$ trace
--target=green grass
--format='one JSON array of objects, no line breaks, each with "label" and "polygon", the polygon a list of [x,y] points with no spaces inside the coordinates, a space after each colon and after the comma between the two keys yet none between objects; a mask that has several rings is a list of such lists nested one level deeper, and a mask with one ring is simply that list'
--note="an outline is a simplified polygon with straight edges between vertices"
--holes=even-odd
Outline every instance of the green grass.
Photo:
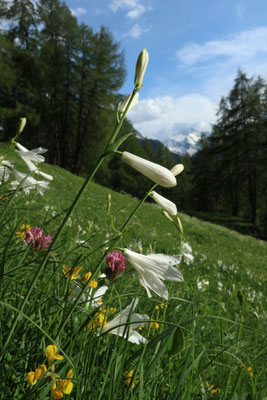
[{"label": "green grass", "polygon": [[[78,305],[70,315],[72,304],[68,301],[69,279],[64,278],[62,271],[63,264],[72,266],[81,265],[84,272],[95,270],[108,247],[104,243],[117,236],[117,232],[138,203],[136,198],[118,193],[91,182],[68,222],[35,285],[1,360],[1,399],[51,399],[49,377],[41,380],[33,387],[28,386],[25,373],[35,370],[39,364],[45,363],[45,349],[47,345],[55,343],[60,347],[59,353],[64,355],[64,361],[56,361],[56,371],[63,378],[71,366],[74,371],[74,390],[63,398],[78,399],[209,399],[216,398],[228,400],[249,399],[263,400],[267,395],[264,362],[266,354],[266,283],[267,243],[214,224],[180,213],[184,231],[183,241],[192,245],[194,261],[188,264],[183,260],[178,267],[184,275],[184,283],[176,284],[167,282],[169,297],[166,308],[154,309],[162,300],[154,294],[152,299],[148,299],[145,291],[138,282],[135,271],[129,264],[125,273],[116,282],[108,283],[109,289],[103,299],[106,308],[111,307],[124,308],[135,295],[139,297],[137,312],[159,322],[159,330],[146,325],[141,333],[149,340],[147,345],[135,345],[114,335],[97,335],[85,328],[96,312]],[[50,189],[42,197],[32,191],[28,197],[22,193],[13,198],[11,203],[1,202],[0,215],[8,203],[7,213],[1,224],[1,241],[0,264],[2,272],[1,303],[0,313],[1,327],[0,345],[5,343],[23,298],[29,289],[32,279],[42,262],[45,252],[36,253],[24,245],[21,239],[16,239],[15,233],[23,223],[40,226],[54,237],[60,224],[84,180],[58,167],[44,164],[42,170],[54,176]],[[131,221],[118,245],[146,254],[150,252],[178,255],[180,251],[180,237],[173,224],[162,215],[158,207],[152,203],[145,203]],[[135,387],[125,385],[125,376],[133,368]],[[11,199],[7,186],[2,186],[2,195]],[[108,213],[107,196],[111,193],[111,207]],[[86,240],[86,245],[77,245],[76,240]],[[200,290],[198,286],[203,280],[208,283]],[[216,388],[220,388],[220,394],[212,393]],[[104,270],[106,265],[100,264],[100,271]],[[58,333],[69,316],[62,332]],[[252,377],[247,367],[252,367]],[[14,161],[21,165],[15,155]]]}]

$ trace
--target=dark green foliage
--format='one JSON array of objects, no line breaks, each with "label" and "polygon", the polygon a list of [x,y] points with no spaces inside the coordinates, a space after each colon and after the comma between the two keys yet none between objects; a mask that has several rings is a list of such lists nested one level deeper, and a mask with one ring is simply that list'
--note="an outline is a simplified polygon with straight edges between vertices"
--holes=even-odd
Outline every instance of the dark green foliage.
[{"label": "dark green foliage", "polygon": [[111,129],[106,128],[112,126],[113,120],[111,113],[117,102],[117,91],[122,85],[125,77],[124,54],[120,51],[119,44],[114,41],[111,33],[104,26],[96,34],[92,29],[83,24],[79,26],[68,7],[59,0],[42,0],[35,2],[28,0],[14,0],[8,4],[0,3],[1,17],[8,20],[7,30],[0,32],[0,42],[1,46],[0,59],[0,125],[3,129],[3,139],[14,136],[15,125],[19,117],[26,116],[28,122],[21,141],[29,147],[43,146],[49,149],[49,161],[80,174],[89,170],[95,162]]},{"label": "dark green foliage", "polygon": [[261,78],[248,78],[242,71],[238,71],[233,88],[227,97],[221,99],[218,114],[218,119],[209,137],[203,136],[201,142],[201,149],[193,159],[194,191],[194,196],[199,203],[194,205],[196,209],[204,211],[222,211],[230,213],[235,216],[240,216],[250,220],[253,226],[260,225],[263,229],[266,219],[266,181],[267,177],[266,172],[267,159],[266,155],[267,141],[266,97],[267,86],[265,81]]}]

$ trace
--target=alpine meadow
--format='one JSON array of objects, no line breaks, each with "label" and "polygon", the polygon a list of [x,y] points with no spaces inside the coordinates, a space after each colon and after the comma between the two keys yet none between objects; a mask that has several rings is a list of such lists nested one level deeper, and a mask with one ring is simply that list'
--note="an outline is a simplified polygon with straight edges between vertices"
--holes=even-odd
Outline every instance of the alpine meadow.
[{"label": "alpine meadow", "polygon": [[[77,27],[66,5],[57,1],[41,0],[37,18],[31,1],[20,1],[12,7],[0,0],[1,13],[9,18],[21,8],[21,24],[1,35],[0,120],[1,127],[0,158],[0,383],[0,399],[31,400],[67,399],[88,400],[267,400],[266,339],[267,326],[266,289],[267,242],[220,225],[195,218],[198,212],[208,213],[217,209],[243,221],[246,216],[265,239],[266,204],[262,204],[267,192],[261,188],[267,171],[263,169],[265,143],[262,96],[266,84],[259,79],[249,79],[240,70],[232,94],[220,102],[220,118],[209,137],[202,135],[202,147],[193,160],[182,156],[176,162],[163,145],[156,156],[148,140],[141,146],[126,114],[137,105],[145,86],[149,54],[145,47],[137,57],[132,93],[126,97],[116,94],[125,75],[122,53],[104,26],[97,35],[85,25]],[[247,129],[241,133],[239,154],[228,144],[236,138],[231,112],[239,102],[239,89],[248,94],[246,106],[252,101],[259,116],[256,139],[251,141]],[[190,204],[193,213],[180,212],[182,202]],[[24,85],[31,73],[38,73],[40,79]],[[33,29],[41,30],[39,44],[33,40]],[[11,48],[12,36],[20,38],[20,46]],[[62,37],[53,34],[64,24]],[[248,110],[247,119],[256,122]],[[243,180],[242,191],[237,185]],[[193,206],[199,198],[199,208]]]}]

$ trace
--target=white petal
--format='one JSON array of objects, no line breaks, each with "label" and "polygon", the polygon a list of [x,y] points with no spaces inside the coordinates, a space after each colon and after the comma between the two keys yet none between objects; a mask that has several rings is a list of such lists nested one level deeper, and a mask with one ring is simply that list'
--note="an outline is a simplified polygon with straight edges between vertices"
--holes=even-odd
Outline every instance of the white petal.
[{"label": "white petal", "polygon": [[162,210],[166,211],[171,215],[175,216],[177,213],[177,209],[175,204],[169,200],[162,196],[157,193],[158,192],[153,191],[150,195],[155,202],[160,206]]},{"label": "white petal", "polygon": [[53,176],[50,175],[38,170],[38,174],[42,176],[46,179],[52,181],[53,180]]},{"label": "white petal", "polygon": [[122,152],[122,160],[150,179],[154,182],[164,187],[171,187],[176,186],[177,182],[175,176],[166,168],[142,158],[127,152]]},{"label": "white petal", "polygon": [[153,291],[159,296],[163,298],[168,299],[168,291],[166,287],[163,282],[159,279],[157,275],[156,275],[152,272],[146,270],[141,273],[137,271],[138,273],[138,278],[140,283],[146,290],[148,294],[148,297],[152,297],[151,296],[149,289]]},{"label": "white petal", "polygon": [[137,332],[135,331],[134,330],[128,338],[128,340],[132,343],[140,344],[141,343],[146,343],[147,341],[147,339],[145,338]]}]

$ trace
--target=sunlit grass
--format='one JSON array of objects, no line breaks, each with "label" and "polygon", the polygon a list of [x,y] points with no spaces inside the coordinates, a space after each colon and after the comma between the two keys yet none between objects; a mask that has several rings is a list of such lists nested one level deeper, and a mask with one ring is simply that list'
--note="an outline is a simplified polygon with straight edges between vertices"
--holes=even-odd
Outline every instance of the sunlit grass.
[{"label": "sunlit grass", "polygon": [[[155,295],[149,300],[144,290],[139,284],[134,270],[129,264],[125,273],[116,281],[111,283],[98,276],[106,268],[103,263],[96,277],[99,286],[108,283],[109,289],[102,299],[109,320],[119,311],[123,309],[137,296],[139,300],[137,313],[149,315],[153,323],[146,323],[140,332],[148,341],[147,345],[136,345],[114,335],[88,328],[88,324],[97,316],[98,309],[87,308],[80,302],[70,316],[72,303],[69,297],[70,279],[64,276],[63,265],[83,267],[79,274],[94,272],[110,240],[114,238],[129,214],[138,205],[138,200],[92,183],[86,191],[79,205],[70,218],[31,294],[1,361],[1,399],[50,399],[50,378],[45,376],[30,388],[25,375],[46,361],[45,352],[46,346],[56,343],[65,360],[55,362],[56,373],[63,379],[71,367],[74,372],[72,393],[63,398],[88,399],[208,399],[212,398],[231,399],[262,399],[266,396],[264,358],[266,351],[266,298],[264,294],[266,283],[267,243],[255,239],[184,214],[179,214],[184,230],[183,242],[188,242],[193,250],[194,261],[187,264],[185,259],[178,265],[184,276],[184,282],[179,284],[168,283],[169,301],[164,301]],[[44,252],[35,252],[24,244],[21,237],[15,235],[22,224],[43,227],[45,233],[54,236],[81,185],[83,180],[60,168],[44,164],[41,170],[54,176],[51,188],[43,197],[33,192],[28,197],[22,193],[13,198],[1,226],[1,309],[1,345],[5,341],[21,302],[29,289],[29,285],[44,256]],[[146,203],[133,218],[119,245],[144,254],[150,252],[179,255],[179,236],[177,231],[155,204]],[[3,185],[1,194],[8,200],[12,199],[7,187]],[[1,213],[8,203],[2,199],[0,206]],[[111,205],[110,210],[106,198],[111,193]]]}]

